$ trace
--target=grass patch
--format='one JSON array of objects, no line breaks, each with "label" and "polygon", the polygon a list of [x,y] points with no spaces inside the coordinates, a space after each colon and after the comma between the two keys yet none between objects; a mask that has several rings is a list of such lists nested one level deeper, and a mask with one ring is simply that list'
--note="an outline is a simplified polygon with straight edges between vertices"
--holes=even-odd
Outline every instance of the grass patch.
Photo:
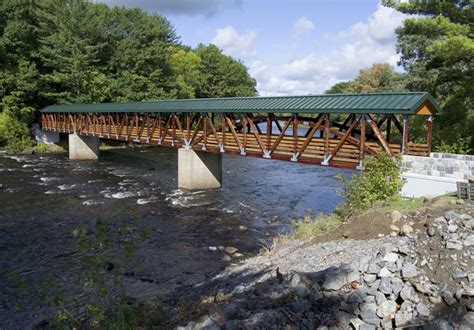
[{"label": "grass patch", "polygon": [[[415,211],[419,209],[424,206],[425,206],[424,202],[424,198],[408,198],[386,202],[382,204],[378,207],[373,207],[381,212],[388,213],[397,210],[401,212],[406,212]],[[456,200],[457,198],[455,195],[447,195],[439,196],[434,203],[434,205],[446,204],[453,200]]]},{"label": "grass patch", "polygon": [[343,218],[336,214],[329,214],[327,215],[319,215],[315,217],[311,217],[311,215],[306,215],[303,219],[295,221],[294,220],[292,224],[293,234],[295,238],[299,238],[319,236],[328,232],[334,229],[340,225],[344,222]]},{"label": "grass patch", "polygon": [[381,211],[381,212],[388,213],[397,210],[401,212],[406,211],[404,212],[414,211],[422,207],[423,205],[423,199],[421,198],[410,198],[408,199],[402,199],[393,201],[386,203],[385,203],[379,208],[377,209]]}]

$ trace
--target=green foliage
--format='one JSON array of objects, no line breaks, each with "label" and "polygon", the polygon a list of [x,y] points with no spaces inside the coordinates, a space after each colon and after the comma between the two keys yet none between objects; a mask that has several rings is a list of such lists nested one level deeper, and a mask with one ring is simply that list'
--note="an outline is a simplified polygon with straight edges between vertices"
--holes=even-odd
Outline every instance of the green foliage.
[{"label": "green foliage", "polygon": [[321,214],[315,217],[310,214],[306,215],[303,219],[293,221],[292,224],[293,235],[297,238],[309,237],[322,235],[334,229],[343,223],[350,217],[358,213],[366,210],[378,203],[384,203],[389,202],[393,204],[400,200],[400,192],[403,186],[403,181],[401,177],[400,159],[395,159],[389,156],[386,153],[382,152],[373,156],[367,157],[365,165],[366,169],[358,175],[351,177],[344,187],[343,195],[346,200],[340,205],[338,205],[334,213],[325,215]]},{"label": "green foliage", "polygon": [[466,1],[433,1],[429,3],[412,3],[395,7],[400,11],[428,15],[424,17],[406,19],[402,27],[396,30],[398,40],[397,47],[401,57],[400,63],[407,72],[406,80],[407,88],[412,91],[429,91],[441,104],[443,111],[435,120],[433,136],[434,142],[434,149],[443,150],[448,149],[472,153],[474,149],[474,104],[473,96],[474,84],[474,11]]},{"label": "green foliage", "polygon": [[[474,153],[474,101],[473,97],[474,83],[474,10],[470,1],[466,0],[426,1],[410,1],[406,3],[390,0],[384,0],[384,4],[405,13],[421,15],[417,17],[411,17],[405,20],[402,26],[396,29],[397,39],[397,50],[400,55],[400,64],[405,70],[406,74],[390,73],[389,66],[376,65],[372,68],[363,70],[355,80],[336,84],[326,93],[349,93],[397,91],[428,91],[439,101],[443,110],[435,119],[433,129],[433,150]],[[410,125],[412,138],[416,140],[425,135],[425,122],[421,120],[413,120]]]},{"label": "green foliage", "polygon": [[171,67],[176,78],[176,96],[178,99],[189,98],[194,98],[196,93],[196,89],[199,88],[201,81],[201,72],[202,68],[201,63],[201,58],[196,53],[182,49],[179,49],[176,53],[172,54],[170,59]]},{"label": "green foliage", "polygon": [[338,211],[349,215],[355,211],[360,210],[366,210],[372,206],[377,202],[381,202],[399,198],[399,193],[403,185],[403,181],[401,177],[400,159],[395,159],[383,152],[373,156],[367,157],[365,165],[366,169],[360,175],[352,177],[347,184],[344,191],[345,202]]},{"label": "green foliage", "polygon": [[32,142],[30,138],[29,128],[26,125],[12,117],[8,112],[4,112],[0,114],[0,147],[12,152],[18,152],[32,146]]},{"label": "green foliage", "polygon": [[441,15],[442,16],[449,17],[451,21],[458,23],[472,23],[474,19],[474,13],[472,9],[472,0],[466,0],[409,0],[408,2],[400,3],[400,1],[390,0],[383,0],[382,3],[387,6],[395,8],[400,11],[407,14],[417,14],[435,16]]},{"label": "green foliage", "polygon": [[338,226],[343,223],[343,219],[336,214],[320,215],[313,217],[309,214],[304,217],[303,219],[292,222],[292,226],[293,234],[296,238],[300,238],[309,237],[319,236],[328,232],[332,230]]},{"label": "green foliage", "polygon": [[388,64],[375,64],[371,67],[361,69],[358,76],[353,81],[341,82],[336,84],[325,92],[328,94],[347,93],[365,93],[388,92],[392,92],[405,91],[405,84],[403,75],[397,72]]},{"label": "green foliage", "polygon": [[44,143],[38,143],[35,147],[34,149],[36,153],[40,153],[40,154],[48,152],[49,148],[48,150],[48,145]]},{"label": "green foliage", "polygon": [[[46,105],[68,103],[120,102],[178,98],[237,96],[250,96],[256,94],[254,79],[249,76],[247,69],[242,63],[224,54],[215,45],[201,46],[194,50],[181,45],[173,27],[167,19],[157,14],[150,14],[137,8],[109,7],[105,4],[83,0],[2,0],[0,4],[0,113],[8,113],[8,118],[16,122],[8,128],[16,131],[0,135],[0,148],[7,144],[19,147],[25,136],[25,129],[35,120],[34,111]],[[4,142],[13,137],[12,141]]]},{"label": "green foliage", "polygon": [[256,81],[248,74],[247,69],[241,62],[233,59],[229,56],[224,55],[220,49],[214,45],[207,45],[199,44],[196,50],[197,55],[201,58],[202,68],[202,83],[196,91],[196,96],[199,98],[222,97],[241,96],[256,96]]}]

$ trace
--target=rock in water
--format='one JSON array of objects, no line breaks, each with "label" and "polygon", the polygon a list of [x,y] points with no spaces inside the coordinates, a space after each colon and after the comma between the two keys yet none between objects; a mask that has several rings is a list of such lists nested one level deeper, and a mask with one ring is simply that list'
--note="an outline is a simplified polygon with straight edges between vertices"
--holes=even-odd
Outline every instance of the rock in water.
[{"label": "rock in water", "polygon": [[225,250],[226,253],[233,254],[237,252],[238,250],[237,248],[233,247],[226,247]]},{"label": "rock in water", "polygon": [[240,231],[244,232],[248,230],[248,227],[244,226],[245,225],[240,225],[239,228]]}]

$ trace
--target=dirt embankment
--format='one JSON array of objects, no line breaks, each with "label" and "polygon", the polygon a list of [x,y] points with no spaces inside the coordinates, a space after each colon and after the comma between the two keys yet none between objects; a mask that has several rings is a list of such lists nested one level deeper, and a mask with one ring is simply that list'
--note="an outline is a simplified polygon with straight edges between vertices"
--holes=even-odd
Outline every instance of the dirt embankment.
[{"label": "dirt embankment", "polygon": [[238,329],[257,328],[314,329],[318,328],[359,329],[418,327],[453,329],[474,329],[474,206],[470,204],[458,205],[436,202],[412,212],[391,212],[373,211],[351,220],[323,236],[305,240],[280,240],[261,254],[230,267],[213,279],[211,286],[215,295],[202,300],[208,313],[185,325],[184,329]]}]

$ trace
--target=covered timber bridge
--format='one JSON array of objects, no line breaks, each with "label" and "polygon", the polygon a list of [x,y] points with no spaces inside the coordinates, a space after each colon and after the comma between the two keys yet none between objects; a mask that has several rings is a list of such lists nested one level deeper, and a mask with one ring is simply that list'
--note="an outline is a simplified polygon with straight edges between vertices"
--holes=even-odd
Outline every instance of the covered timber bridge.
[{"label": "covered timber bridge", "polygon": [[[58,105],[49,106],[40,110],[40,123],[43,130],[69,134],[69,153],[71,159],[93,159],[99,156],[99,138],[179,148],[178,175],[178,184],[180,188],[193,189],[215,188],[221,186],[221,153],[233,154],[345,168],[364,169],[364,157],[384,150],[391,156],[402,154],[426,156],[431,152],[432,129],[432,119],[440,110],[439,104],[427,93],[414,93],[338,94],[273,97],[243,97],[204,99],[168,100],[147,102]],[[427,125],[426,137],[422,143],[415,143],[409,139],[409,122],[413,116],[425,116]]]}]

